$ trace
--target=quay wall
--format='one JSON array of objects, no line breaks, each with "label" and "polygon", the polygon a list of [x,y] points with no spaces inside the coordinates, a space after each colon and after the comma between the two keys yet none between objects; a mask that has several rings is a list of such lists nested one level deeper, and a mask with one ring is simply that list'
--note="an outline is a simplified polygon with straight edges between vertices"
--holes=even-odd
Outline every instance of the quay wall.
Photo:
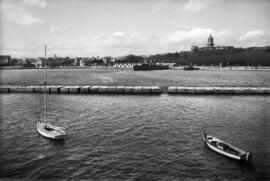
[{"label": "quay wall", "polygon": [[[165,93],[178,95],[187,94],[226,94],[255,95],[257,94],[270,95],[270,87],[175,87],[161,88],[158,86],[91,86],[87,85],[83,86],[71,86],[51,85],[47,85],[46,88],[47,93],[71,94],[149,94],[147,95],[156,94],[160,94]],[[40,93],[44,92],[45,88],[44,86],[20,86],[2,85],[0,88],[0,93]]]}]

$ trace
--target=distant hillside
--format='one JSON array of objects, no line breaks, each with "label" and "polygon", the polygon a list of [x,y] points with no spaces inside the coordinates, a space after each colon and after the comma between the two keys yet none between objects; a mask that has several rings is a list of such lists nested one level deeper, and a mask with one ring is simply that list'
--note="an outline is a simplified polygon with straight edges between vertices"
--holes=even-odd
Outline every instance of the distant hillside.
[{"label": "distant hillside", "polygon": [[131,55],[126,56],[121,58],[121,60],[116,60],[116,62],[121,63],[140,63],[146,61],[146,62],[157,63],[163,62],[164,63],[176,63],[176,65],[188,65],[192,64],[199,65],[209,65],[218,66],[221,62],[222,66],[246,66],[254,66],[270,66],[270,46],[265,47],[253,47],[242,49],[244,48],[239,48],[231,50],[219,50],[213,51],[189,52],[181,52],[171,53],[152,55],[147,57]]}]

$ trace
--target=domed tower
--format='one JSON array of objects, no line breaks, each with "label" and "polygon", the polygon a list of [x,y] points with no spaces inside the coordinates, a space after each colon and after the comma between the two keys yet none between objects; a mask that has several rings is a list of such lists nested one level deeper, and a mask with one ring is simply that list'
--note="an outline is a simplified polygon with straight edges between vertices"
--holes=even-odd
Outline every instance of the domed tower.
[{"label": "domed tower", "polygon": [[210,34],[208,38],[208,42],[207,45],[208,49],[212,50],[213,48],[214,50],[214,44],[212,35]]}]

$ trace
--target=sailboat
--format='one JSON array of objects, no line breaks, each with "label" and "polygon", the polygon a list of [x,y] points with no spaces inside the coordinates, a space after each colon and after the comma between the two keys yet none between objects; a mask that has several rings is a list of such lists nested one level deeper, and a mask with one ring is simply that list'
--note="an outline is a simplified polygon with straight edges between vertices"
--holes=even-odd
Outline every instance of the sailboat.
[{"label": "sailboat", "polygon": [[[46,71],[46,65],[45,63],[44,72],[44,103],[45,101],[44,108],[44,120],[42,121],[38,121],[37,123],[37,127],[38,133],[47,138],[58,140],[64,139],[66,136],[66,134],[63,127],[55,126],[51,124],[47,123],[47,92],[46,88],[47,84],[46,80],[47,76]],[[45,61],[46,59],[46,44],[45,46]]]}]

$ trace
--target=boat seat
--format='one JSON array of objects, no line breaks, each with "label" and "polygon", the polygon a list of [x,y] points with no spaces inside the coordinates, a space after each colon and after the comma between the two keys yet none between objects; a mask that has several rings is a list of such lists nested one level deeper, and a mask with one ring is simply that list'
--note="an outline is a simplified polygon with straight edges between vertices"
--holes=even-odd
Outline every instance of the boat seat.
[{"label": "boat seat", "polygon": [[217,145],[217,141],[211,141],[210,143],[215,146]]}]

